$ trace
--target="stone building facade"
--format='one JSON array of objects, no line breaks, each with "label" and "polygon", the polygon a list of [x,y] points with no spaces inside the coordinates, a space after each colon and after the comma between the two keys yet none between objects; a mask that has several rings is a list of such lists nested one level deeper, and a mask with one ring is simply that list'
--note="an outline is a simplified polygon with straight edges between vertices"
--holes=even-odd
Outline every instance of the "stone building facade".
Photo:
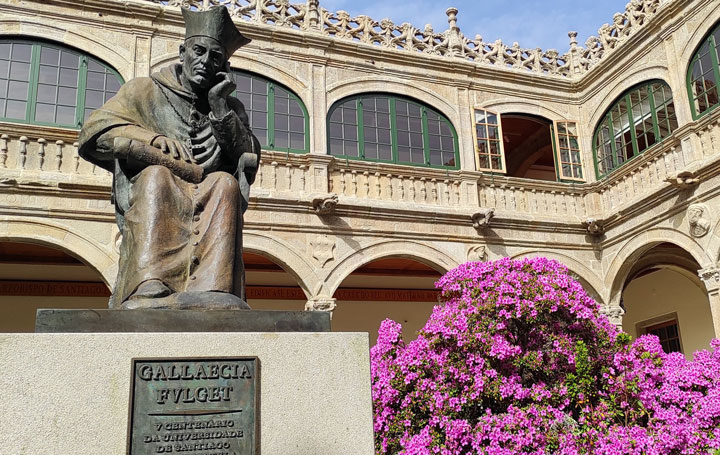
[{"label": "stone building facade", "polygon": [[[720,334],[720,113],[717,90],[720,4],[712,0],[634,0],[582,45],[570,31],[569,51],[530,49],[464,36],[457,24],[457,9],[447,9],[449,27],[444,32],[326,10],[314,0],[296,4],[281,0],[42,0],[11,0],[0,5],[0,46],[30,45],[27,61],[0,54],[0,83],[5,77],[5,110],[0,113],[0,247],[6,254],[0,265],[0,309],[9,321],[1,330],[25,330],[37,305],[102,307],[116,274],[119,236],[110,200],[111,175],[78,159],[76,142],[79,124],[98,97],[111,96],[115,83],[146,75],[176,60],[183,27],[179,6],[227,5],[242,32],[254,41],[231,57],[240,96],[250,109],[254,129],[265,135],[263,157],[246,218],[245,245],[249,266],[250,304],[259,307],[332,311],[336,330],[376,330],[380,320],[390,315],[416,330],[427,317],[435,297],[431,284],[439,274],[469,260],[547,256],[565,264],[601,304],[611,319],[632,334],[661,331],[667,342],[689,354]],[[46,46],[78,56],[74,103],[61,102],[63,61],[45,62]],[[57,87],[47,119],[38,121],[45,86]],[[43,80],[55,64],[54,83]],[[100,73],[106,79],[101,87],[92,86]],[[78,259],[80,268],[62,266]]]}]

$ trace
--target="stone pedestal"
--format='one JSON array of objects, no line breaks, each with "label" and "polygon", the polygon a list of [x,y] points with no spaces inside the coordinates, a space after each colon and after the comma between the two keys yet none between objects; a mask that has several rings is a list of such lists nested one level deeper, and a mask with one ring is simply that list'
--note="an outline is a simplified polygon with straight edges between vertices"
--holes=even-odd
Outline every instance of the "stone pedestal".
[{"label": "stone pedestal", "polygon": [[257,357],[259,361],[258,453],[264,455],[286,454],[299,455],[373,455],[373,434],[367,333],[213,333],[195,332],[191,333],[118,333],[0,334],[0,388],[3,400],[0,416],[0,452],[11,454],[124,454],[127,448],[132,358],[190,358]]}]

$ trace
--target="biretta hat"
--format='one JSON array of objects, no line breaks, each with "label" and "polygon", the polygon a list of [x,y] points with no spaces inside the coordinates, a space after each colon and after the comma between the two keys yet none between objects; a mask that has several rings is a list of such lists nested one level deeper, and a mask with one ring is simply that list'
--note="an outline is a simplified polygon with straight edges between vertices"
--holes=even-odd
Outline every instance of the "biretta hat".
[{"label": "biretta hat", "polygon": [[228,58],[239,48],[249,43],[251,40],[240,33],[233,22],[225,6],[215,6],[203,11],[194,11],[183,7],[182,12],[186,24],[185,40],[198,36],[203,36],[211,38],[219,42],[225,49]]}]

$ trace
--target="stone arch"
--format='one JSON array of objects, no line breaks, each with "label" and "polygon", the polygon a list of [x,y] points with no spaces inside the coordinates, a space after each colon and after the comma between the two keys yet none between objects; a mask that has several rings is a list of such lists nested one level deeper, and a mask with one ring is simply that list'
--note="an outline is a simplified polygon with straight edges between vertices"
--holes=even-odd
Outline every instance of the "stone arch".
[{"label": "stone arch", "polygon": [[52,41],[75,48],[91,56],[102,60],[114,69],[127,81],[133,77],[134,68],[130,54],[125,55],[121,53],[122,47],[115,43],[111,43],[91,31],[87,32],[75,30],[69,30],[56,26],[52,26],[45,23],[41,24],[36,24],[18,20],[0,20],[0,37],[15,36],[20,38],[35,39],[46,41]]},{"label": "stone arch", "polygon": [[708,234],[709,238],[706,249],[710,255],[711,263],[720,262],[720,220],[718,220]]},{"label": "stone arch", "polygon": [[603,94],[600,100],[591,111],[590,117],[588,123],[592,129],[590,131],[594,133],[598,123],[609,108],[617,102],[619,97],[633,87],[646,81],[655,80],[660,80],[669,86],[672,92],[674,102],[678,101],[678,90],[669,83],[670,77],[667,66],[658,65],[654,65],[639,69],[625,77],[621,77],[611,80],[608,91],[603,90]]},{"label": "stone arch", "polygon": [[[688,38],[683,42],[676,44],[676,48],[682,49],[679,57],[679,61],[684,62],[684,70],[683,75],[686,75],[689,69],[690,61],[692,57],[701,45],[703,40],[718,23],[720,20],[720,4],[709,2],[708,9],[703,11],[699,10],[696,12],[704,18],[700,21],[696,21],[699,26],[686,35],[680,35]],[[687,23],[691,23],[689,20]]]},{"label": "stone arch", "polygon": [[[556,260],[566,266],[568,270],[576,275],[580,278],[581,283],[588,293],[597,299],[602,300],[604,284],[598,275],[576,259],[564,254],[555,252],[538,250],[530,250],[511,256],[512,259],[543,257]],[[604,304],[603,300],[597,303]]]},{"label": "stone arch", "polygon": [[243,251],[254,253],[267,257],[296,279],[298,284],[302,289],[308,299],[314,296],[319,281],[314,271],[314,265],[302,256],[296,253],[293,246],[281,240],[274,237],[250,231],[243,231]]},{"label": "stone arch", "polygon": [[340,285],[353,271],[366,264],[379,259],[389,257],[401,257],[418,261],[432,268],[441,273],[445,273],[460,264],[443,251],[433,246],[423,243],[414,241],[386,240],[377,242],[362,249],[353,252],[338,261],[329,273],[322,289],[323,295],[332,296]]},{"label": "stone arch", "polygon": [[517,113],[535,115],[545,118],[552,121],[563,120],[569,119],[569,113],[564,113],[554,108],[533,100],[524,100],[520,102],[515,98],[506,97],[479,104],[475,104],[477,108],[485,108],[500,114]]},{"label": "stone arch", "polygon": [[117,274],[117,255],[96,242],[79,234],[84,231],[80,229],[72,229],[64,225],[40,221],[24,219],[6,219],[0,222],[0,241],[11,241],[33,243],[51,247],[64,251],[76,257],[98,273],[102,278],[104,283],[112,290]]},{"label": "stone arch", "polygon": [[345,80],[328,85],[326,114],[334,103],[350,96],[368,93],[380,92],[409,97],[416,99],[438,111],[450,120],[456,130],[460,131],[461,122],[458,109],[445,98],[432,90],[421,86],[414,86],[407,83],[407,81],[392,77],[374,76],[364,76]]},{"label": "stone arch", "polygon": [[619,305],[620,298],[623,286],[635,262],[646,252],[660,243],[671,243],[683,249],[692,256],[701,267],[711,262],[708,252],[694,239],[688,235],[669,228],[653,228],[635,236],[627,242],[619,249],[606,272],[605,281],[605,288],[608,293],[605,297],[605,301],[611,305]]}]

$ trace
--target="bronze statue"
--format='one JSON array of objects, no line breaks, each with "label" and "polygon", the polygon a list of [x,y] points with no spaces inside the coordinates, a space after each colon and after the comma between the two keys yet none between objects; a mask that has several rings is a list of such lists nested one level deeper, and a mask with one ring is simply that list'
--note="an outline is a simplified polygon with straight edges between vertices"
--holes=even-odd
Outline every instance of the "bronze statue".
[{"label": "bronze statue", "polygon": [[200,12],[183,9],[186,26],[185,42],[180,46],[180,63],[164,68],[148,77],[139,77],[127,82],[114,97],[89,117],[80,134],[80,156],[113,173],[113,199],[122,239],[118,276],[110,303],[110,308],[249,308],[245,302],[242,245],[243,214],[248,205],[249,189],[255,177],[260,155],[260,146],[250,129],[247,115],[241,102],[230,95],[235,89],[228,61],[235,50],[251,41],[238,31],[224,6]]}]

